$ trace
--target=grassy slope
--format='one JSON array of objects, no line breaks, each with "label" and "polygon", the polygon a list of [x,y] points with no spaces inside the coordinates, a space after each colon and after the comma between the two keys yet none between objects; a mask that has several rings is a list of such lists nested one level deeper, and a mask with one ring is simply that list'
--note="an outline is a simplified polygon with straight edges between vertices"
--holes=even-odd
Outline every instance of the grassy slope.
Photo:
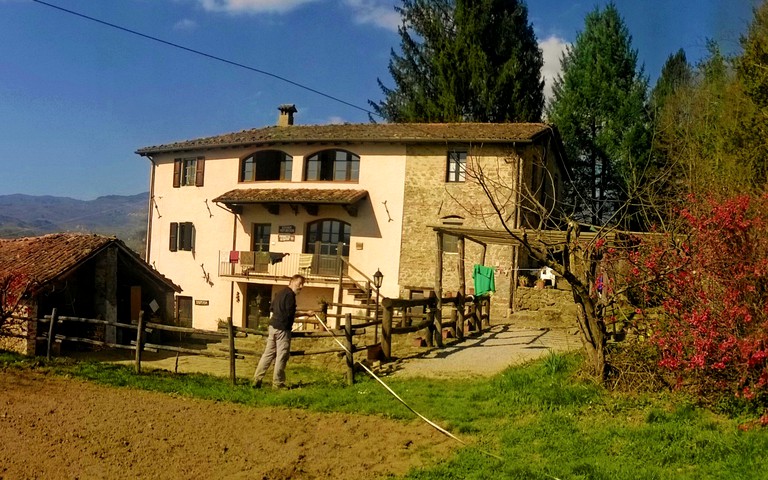
[{"label": "grassy slope", "polygon": [[[682,399],[665,395],[627,396],[608,393],[597,386],[574,378],[579,358],[552,355],[543,361],[511,369],[489,380],[460,380],[390,379],[385,381],[417,410],[473,444],[442,464],[409,473],[409,479],[553,479],[765,479],[768,469],[768,430],[740,431],[738,420],[727,418],[693,406]],[[133,387],[257,406],[265,405],[374,414],[400,419],[412,419],[412,414],[371,379],[364,378],[351,387],[345,386],[338,377],[326,372],[289,366],[292,381],[302,382],[304,387],[288,391],[254,390],[246,385],[230,386],[226,380],[204,375],[176,375],[166,372],[152,372],[137,377],[126,367],[105,364],[56,362],[42,366],[39,360],[26,360],[10,355],[0,355],[0,365],[9,368],[30,368],[75,376],[108,385]],[[483,449],[502,457],[502,462],[484,454]]]}]

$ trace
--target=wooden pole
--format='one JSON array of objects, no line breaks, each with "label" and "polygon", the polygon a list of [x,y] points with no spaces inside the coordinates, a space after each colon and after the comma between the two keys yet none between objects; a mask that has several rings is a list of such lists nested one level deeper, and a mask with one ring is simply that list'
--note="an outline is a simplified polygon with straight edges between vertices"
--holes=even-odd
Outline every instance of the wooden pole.
[{"label": "wooden pole", "polygon": [[57,309],[53,308],[50,321],[48,332],[47,346],[47,350],[46,359],[49,360],[51,359],[52,342],[54,337],[54,325],[57,320]]},{"label": "wooden pole", "polygon": [[457,302],[451,312],[451,321],[452,327],[451,327],[453,335],[454,338],[458,338],[458,306],[458,302]]},{"label": "wooden pole", "polygon": [[435,342],[438,348],[444,348],[442,333],[442,302],[439,296],[436,300],[436,304],[441,306],[440,307],[435,308],[433,320],[434,324],[433,333],[435,336]]},{"label": "wooden pole", "polygon": [[141,374],[141,358],[143,346],[142,344],[142,340],[144,325],[144,314],[143,310],[139,312],[136,341],[135,350],[136,348],[135,363],[135,370],[137,374]]},{"label": "wooden pole", "polygon": [[232,317],[230,315],[227,319],[228,339],[229,353],[230,375],[230,380],[232,385],[236,385],[236,366],[235,335]]},{"label": "wooden pole", "polygon": [[457,301],[456,306],[457,319],[456,324],[456,336],[459,340],[464,338],[465,321],[465,299],[462,295]]},{"label": "wooden pole", "polygon": [[[429,337],[436,335],[438,339],[438,345],[442,348],[442,330],[435,331],[435,327],[440,325],[439,317],[442,307],[443,281],[443,233],[438,231],[436,235],[437,250],[435,277],[435,287],[433,293],[436,297],[434,307],[430,309],[430,318],[433,322],[430,328],[430,333]],[[432,339],[428,337],[428,347],[433,345]]]},{"label": "wooden pole", "polygon": [[351,314],[347,313],[345,317],[345,323],[346,357],[346,361],[348,369],[347,374],[347,383],[350,385],[354,384],[354,363],[353,354],[352,331],[352,321]]},{"label": "wooden pole", "polygon": [[466,289],[465,266],[465,239],[463,236],[459,236],[457,241],[458,259],[458,276],[460,288],[460,294],[465,295],[467,290]]},{"label": "wooden pole", "polygon": [[[435,316],[436,310],[434,301],[429,304],[427,315],[428,323],[428,331],[426,341],[428,347],[434,347],[435,327]],[[434,292],[432,292],[429,299],[434,300]]]},{"label": "wooden pole", "polygon": [[483,309],[481,319],[484,328],[490,328],[490,299],[486,298],[483,302]]},{"label": "wooden pole", "polygon": [[382,335],[382,352],[385,358],[385,360],[390,361],[392,357],[391,354],[393,307],[387,305],[383,301]]}]

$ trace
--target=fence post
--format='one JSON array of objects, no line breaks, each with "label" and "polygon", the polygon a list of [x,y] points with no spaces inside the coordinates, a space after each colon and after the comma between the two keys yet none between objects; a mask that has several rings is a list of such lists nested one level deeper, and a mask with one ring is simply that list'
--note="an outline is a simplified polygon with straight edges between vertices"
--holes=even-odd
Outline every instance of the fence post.
[{"label": "fence post", "polygon": [[454,338],[458,338],[458,313],[459,303],[458,301],[454,304],[454,308],[451,311],[452,332]]},{"label": "fence post", "polygon": [[144,323],[144,312],[142,309],[139,313],[137,328],[137,332],[135,350],[136,348],[135,363],[135,370],[137,374],[141,374],[141,356],[143,347],[142,342]]},{"label": "fence post", "polygon": [[426,340],[428,347],[433,347],[434,343],[435,329],[435,314],[436,310],[434,302],[430,302],[427,313],[428,327],[428,332]]},{"label": "fence post", "polygon": [[230,378],[232,385],[236,385],[236,378],[235,361],[236,357],[235,346],[235,336],[233,323],[231,315],[227,317],[228,339],[229,352],[230,372]]},{"label": "fence post", "polygon": [[435,311],[434,322],[434,326],[433,330],[438,348],[442,348],[444,347],[442,335],[442,312],[441,308],[436,308]]},{"label": "fence post", "polygon": [[353,354],[352,331],[352,318],[350,313],[345,314],[345,323],[346,357],[346,361],[348,369],[347,376],[347,381],[348,385],[354,384],[354,363]]},{"label": "fence post", "polygon": [[52,343],[54,335],[54,325],[57,320],[57,309],[53,308],[50,321],[48,332],[47,346],[47,350],[46,359],[50,360],[51,357]]},{"label": "fence post", "polygon": [[456,337],[460,340],[464,338],[465,320],[465,297],[462,295],[458,300],[456,306],[457,319],[456,328]]},{"label": "fence post", "polygon": [[326,327],[330,328],[329,324],[328,323],[328,315],[327,317],[328,310],[328,304],[325,300],[321,300],[321,309],[320,315],[319,315],[321,319],[326,326]]},{"label": "fence post", "polygon": [[382,330],[382,352],[385,358],[385,360],[390,361],[392,357],[391,355],[392,335],[393,306],[388,305],[388,298],[381,302],[383,307]]}]

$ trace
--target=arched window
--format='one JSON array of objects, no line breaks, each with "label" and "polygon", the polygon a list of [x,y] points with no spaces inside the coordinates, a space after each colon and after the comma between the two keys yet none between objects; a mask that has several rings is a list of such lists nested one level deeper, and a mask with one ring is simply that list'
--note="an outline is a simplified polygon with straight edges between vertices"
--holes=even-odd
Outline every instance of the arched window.
[{"label": "arched window", "polygon": [[276,150],[266,150],[256,152],[251,155],[246,157],[241,160],[239,180],[241,182],[262,181],[291,180],[292,170],[292,157],[284,152]]},{"label": "arched window", "polygon": [[[307,224],[307,233],[305,237],[305,252],[323,255],[336,255],[340,254],[345,257],[349,257],[350,233],[351,231],[350,224],[339,220],[330,219],[326,219]],[[338,250],[341,245],[341,251]]]},{"label": "arched window", "polygon": [[304,179],[308,181],[358,181],[360,157],[350,152],[342,150],[325,150],[308,157],[305,163]]}]

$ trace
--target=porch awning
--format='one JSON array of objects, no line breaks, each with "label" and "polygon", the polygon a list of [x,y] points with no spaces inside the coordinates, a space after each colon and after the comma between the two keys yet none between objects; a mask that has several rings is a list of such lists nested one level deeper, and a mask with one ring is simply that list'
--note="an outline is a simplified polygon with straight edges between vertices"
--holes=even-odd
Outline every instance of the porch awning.
[{"label": "porch awning", "polygon": [[357,216],[357,204],[366,198],[369,193],[365,190],[336,189],[259,189],[236,189],[225,193],[212,200],[218,203],[222,203],[229,207],[241,207],[247,205],[261,204],[271,213],[278,214],[280,204],[286,204],[295,209],[302,205],[311,215],[316,215],[319,205],[336,205],[344,207],[351,216]]},{"label": "porch awning", "polygon": [[[445,225],[427,225],[436,232],[465,238],[480,244],[511,245],[521,245],[519,239],[525,239],[533,244],[537,244],[546,248],[555,248],[565,245],[567,238],[566,232],[559,230],[513,229],[509,232],[505,230],[498,230],[486,228],[470,228],[461,226]],[[654,236],[659,234],[651,233],[607,229],[603,232],[583,231],[579,232],[579,241],[588,243],[593,242],[598,238],[604,238],[608,244],[615,244],[624,239],[631,237],[641,237]]]}]

